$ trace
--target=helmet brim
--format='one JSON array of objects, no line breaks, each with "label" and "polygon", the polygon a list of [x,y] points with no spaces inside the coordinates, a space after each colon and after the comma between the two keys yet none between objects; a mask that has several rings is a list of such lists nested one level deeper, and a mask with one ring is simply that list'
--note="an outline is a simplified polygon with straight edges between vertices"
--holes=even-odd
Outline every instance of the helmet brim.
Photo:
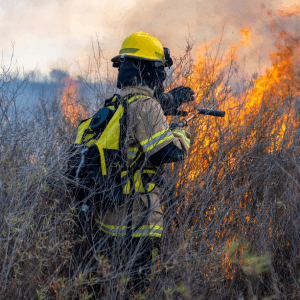
[{"label": "helmet brim", "polygon": [[119,62],[121,57],[128,58],[138,59],[143,60],[157,62],[165,63],[162,60],[158,59],[151,59],[138,56],[123,54],[125,55],[120,55],[116,56],[111,59],[112,62]]}]

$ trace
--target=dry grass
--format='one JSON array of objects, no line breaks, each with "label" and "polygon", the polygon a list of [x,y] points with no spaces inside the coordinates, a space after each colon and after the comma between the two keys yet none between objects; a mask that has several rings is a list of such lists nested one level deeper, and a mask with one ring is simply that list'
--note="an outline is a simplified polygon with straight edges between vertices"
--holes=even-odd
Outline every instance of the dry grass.
[{"label": "dry grass", "polygon": [[[197,105],[226,109],[227,116],[224,120],[206,116],[197,120],[190,126],[192,137],[191,153],[186,163],[173,165],[166,170],[167,187],[176,185],[176,203],[166,210],[165,232],[161,243],[161,255],[154,260],[149,290],[142,295],[138,295],[129,290],[128,269],[120,269],[114,265],[114,261],[119,261],[119,252],[109,259],[99,254],[97,246],[90,246],[85,237],[77,235],[73,216],[75,200],[68,191],[66,178],[64,174],[68,146],[74,139],[74,125],[61,115],[60,104],[60,95],[49,105],[46,96],[41,97],[41,106],[30,108],[32,114],[24,119],[15,103],[16,95],[22,91],[22,86],[17,90],[10,85],[15,80],[8,75],[14,70],[2,71],[0,89],[1,97],[0,196],[0,225],[1,233],[0,246],[1,276],[0,294],[2,299],[89,299],[94,292],[96,299],[122,299],[126,290],[132,299],[273,299],[299,299],[300,285],[300,255],[299,148],[299,78],[293,67],[282,70],[281,81],[270,84],[263,92],[263,100],[257,103],[249,110],[247,104],[253,97],[255,82],[250,82],[238,93],[229,86],[237,80],[234,57],[229,58],[207,51],[200,65],[193,69],[188,55],[177,62],[177,73],[173,75],[170,86],[185,83],[195,89],[199,83]],[[88,253],[81,264],[71,264],[75,245],[87,247]],[[286,128],[281,137],[280,130],[284,122]],[[71,276],[62,276],[63,270],[68,270]],[[129,256],[128,265],[135,258]]]}]

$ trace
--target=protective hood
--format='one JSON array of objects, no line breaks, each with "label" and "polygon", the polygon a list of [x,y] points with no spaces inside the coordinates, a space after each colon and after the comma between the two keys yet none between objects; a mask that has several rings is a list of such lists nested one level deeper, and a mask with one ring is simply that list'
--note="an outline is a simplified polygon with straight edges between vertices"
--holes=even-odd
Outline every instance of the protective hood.
[{"label": "protective hood", "polygon": [[154,67],[152,62],[142,60],[130,59],[126,59],[120,62],[117,86],[120,89],[125,86],[142,85],[146,85],[150,87],[154,92],[154,98],[159,94],[164,92],[163,82],[166,78],[166,74],[164,66]]}]

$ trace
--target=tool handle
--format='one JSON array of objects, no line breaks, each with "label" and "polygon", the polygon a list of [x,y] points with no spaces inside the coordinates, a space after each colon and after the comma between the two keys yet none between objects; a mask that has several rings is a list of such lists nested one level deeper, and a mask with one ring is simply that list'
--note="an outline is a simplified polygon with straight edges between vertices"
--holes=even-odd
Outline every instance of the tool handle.
[{"label": "tool handle", "polygon": [[[219,117],[224,117],[225,115],[225,111],[218,110],[214,110],[198,108],[197,110],[198,114],[202,114],[214,116]],[[193,113],[193,114],[188,117],[188,118],[177,123],[171,123],[169,126],[170,130],[172,130],[176,128],[182,128],[186,126],[187,126],[188,122],[197,116],[197,115]]]},{"label": "tool handle", "polygon": [[197,111],[199,114],[203,114],[208,115],[219,117],[224,117],[225,115],[225,111],[218,110],[214,110],[208,109],[198,108]]}]

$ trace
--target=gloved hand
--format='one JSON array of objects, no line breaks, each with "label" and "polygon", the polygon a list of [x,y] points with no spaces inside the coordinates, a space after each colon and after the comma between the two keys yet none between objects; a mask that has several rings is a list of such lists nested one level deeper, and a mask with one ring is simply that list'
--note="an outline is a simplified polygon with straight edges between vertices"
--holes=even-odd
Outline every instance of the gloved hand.
[{"label": "gloved hand", "polygon": [[195,100],[196,99],[192,96],[195,94],[193,90],[191,88],[182,86],[178,86],[180,87],[177,87],[168,92],[168,93],[172,95],[173,99],[172,103],[173,105],[176,109],[184,103],[190,102]]},{"label": "gloved hand", "polygon": [[168,92],[162,95],[161,100],[160,98],[160,103],[164,111],[165,115],[174,115],[185,116],[189,113],[181,110],[177,110],[179,106],[180,106],[184,103],[190,102],[195,100],[196,99],[192,96],[195,94],[193,90],[192,89],[188,87],[181,86],[176,88],[175,88]]}]

